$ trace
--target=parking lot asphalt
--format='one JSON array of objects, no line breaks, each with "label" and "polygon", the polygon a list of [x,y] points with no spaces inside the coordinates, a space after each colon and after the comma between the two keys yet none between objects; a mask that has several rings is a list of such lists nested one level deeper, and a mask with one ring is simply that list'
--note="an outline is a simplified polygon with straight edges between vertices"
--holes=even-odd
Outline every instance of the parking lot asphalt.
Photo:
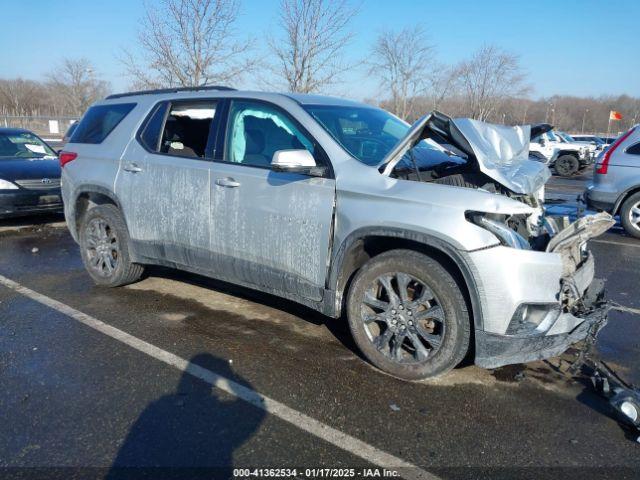
[{"label": "parking lot asphalt", "polygon": [[[231,476],[230,467],[364,467],[401,465],[406,477],[477,478],[486,477],[585,478],[640,477],[640,447],[585,383],[563,372],[570,357],[489,371],[465,364],[443,378],[415,383],[403,382],[377,371],[360,358],[343,320],[332,320],[299,305],[258,292],[171,270],[153,267],[143,281],[123,288],[107,289],[94,286],[83,268],[77,247],[56,216],[35,227],[31,218],[0,223],[0,478],[58,471],[67,478],[77,470],[84,476],[116,478],[126,471],[119,467],[222,467],[214,471],[189,471],[189,476]],[[616,228],[592,243],[598,277],[606,278],[608,297],[628,307],[640,308],[637,289],[640,277],[640,243]],[[640,383],[640,316],[613,311],[597,342],[600,354],[628,378]],[[584,178],[562,180],[553,178],[546,194],[569,197],[583,188]],[[153,479],[184,470],[157,470]]]}]

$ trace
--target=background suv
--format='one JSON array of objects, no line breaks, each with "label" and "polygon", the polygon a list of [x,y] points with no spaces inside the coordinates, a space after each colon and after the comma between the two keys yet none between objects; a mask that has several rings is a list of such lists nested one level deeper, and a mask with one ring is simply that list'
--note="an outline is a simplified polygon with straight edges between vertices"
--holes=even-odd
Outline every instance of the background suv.
[{"label": "background suv", "polygon": [[602,318],[600,282],[592,282],[594,260],[586,248],[586,240],[611,226],[608,214],[586,217],[570,227],[566,219],[547,217],[536,198],[550,174],[545,165],[527,159],[529,127],[503,127],[466,119],[453,120],[435,111],[410,126],[384,110],[346,100],[312,95],[242,92],[224,88],[203,88],[116,94],[88,109],[61,155],[66,220],[91,277],[98,285],[117,286],[139,280],[146,264],[159,264],[199,273],[294,300],[333,317],[346,316],[356,344],[374,365],[402,379],[417,379],[440,374],[456,366],[471,349],[478,366],[492,367],[553,356],[580,339]]},{"label": "background suv", "polygon": [[592,157],[587,144],[581,144],[568,141],[552,130],[554,127],[548,124],[533,125],[531,129],[532,135],[529,151],[531,158],[543,162],[551,168],[553,168],[556,174],[566,177],[571,177],[588,166],[592,163]]},{"label": "background suv", "polygon": [[619,215],[621,223],[627,232],[636,238],[640,238],[640,128],[637,125],[621,136],[605,151],[597,159],[593,179],[586,191],[586,202],[592,208],[606,211],[614,215]]}]

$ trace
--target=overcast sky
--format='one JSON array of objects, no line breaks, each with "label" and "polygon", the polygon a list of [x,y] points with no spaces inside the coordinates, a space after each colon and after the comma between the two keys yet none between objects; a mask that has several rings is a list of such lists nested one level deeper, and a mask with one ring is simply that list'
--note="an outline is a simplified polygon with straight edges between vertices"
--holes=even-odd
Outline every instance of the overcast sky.
[{"label": "overcast sky", "polygon": [[[427,32],[441,62],[455,63],[468,56],[483,43],[495,44],[518,55],[533,87],[532,97],[566,94],[579,95],[622,94],[640,96],[640,68],[639,39],[640,0],[599,1],[591,0],[484,1],[378,0],[362,0],[359,14],[353,19],[352,28],[356,35],[346,55],[354,60],[366,57],[377,33],[384,29],[421,24]],[[144,11],[143,0],[23,0],[3,3],[0,36],[0,77],[17,77],[41,79],[64,57],[86,57],[92,61],[101,77],[110,82],[114,91],[126,90],[129,82],[117,57],[123,47],[136,51],[136,30]],[[278,0],[244,0],[237,30],[259,39],[277,27]],[[363,70],[353,70],[334,93],[357,99],[383,94]],[[250,77],[240,86],[257,88]],[[257,50],[266,48],[259,43]]]}]

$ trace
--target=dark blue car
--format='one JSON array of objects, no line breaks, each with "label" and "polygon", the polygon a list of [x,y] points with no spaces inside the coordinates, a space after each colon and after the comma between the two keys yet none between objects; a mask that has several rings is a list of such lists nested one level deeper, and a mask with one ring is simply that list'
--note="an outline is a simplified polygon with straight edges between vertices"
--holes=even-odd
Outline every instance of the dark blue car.
[{"label": "dark blue car", "polygon": [[31,214],[62,211],[62,202],[60,193],[60,179],[61,171],[56,152],[47,144],[35,134],[27,130],[10,128],[0,128],[0,218]]}]

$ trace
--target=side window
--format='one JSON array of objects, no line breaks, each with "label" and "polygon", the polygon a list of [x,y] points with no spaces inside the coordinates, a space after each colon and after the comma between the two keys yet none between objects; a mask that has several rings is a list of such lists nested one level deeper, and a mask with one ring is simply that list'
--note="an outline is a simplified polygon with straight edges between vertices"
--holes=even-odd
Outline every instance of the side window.
[{"label": "side window", "polygon": [[143,127],[139,137],[140,142],[149,150],[155,152],[159,151],[162,131],[168,103],[162,102],[156,106]]},{"label": "side window", "polygon": [[234,101],[230,110],[226,141],[225,161],[230,162],[262,167],[269,167],[274,153],[279,150],[305,149],[314,154],[314,142],[306,136],[286,114],[275,108],[258,102]]},{"label": "side window", "polygon": [[207,151],[210,130],[214,124],[214,119],[216,111],[216,102],[211,100],[205,101],[190,101],[172,102],[165,122],[160,144],[160,153],[193,158],[204,158]]},{"label": "side window", "polygon": [[636,155],[640,155],[640,142],[639,142],[627,148],[626,151],[627,154]]}]

